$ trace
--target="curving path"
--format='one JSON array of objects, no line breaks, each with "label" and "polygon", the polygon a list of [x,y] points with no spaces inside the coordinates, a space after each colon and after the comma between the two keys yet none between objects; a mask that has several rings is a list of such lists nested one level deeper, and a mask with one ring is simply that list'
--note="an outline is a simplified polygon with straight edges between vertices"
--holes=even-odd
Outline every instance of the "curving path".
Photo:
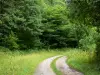
[{"label": "curving path", "polygon": [[61,56],[60,54],[59,56],[55,56],[47,59],[45,60],[41,63],[40,63],[35,72],[33,75],[56,75],[52,70],[50,67],[51,62],[55,59]]},{"label": "curving path", "polygon": [[[35,72],[33,75],[56,75],[53,71],[50,66],[51,62],[55,59],[57,58],[59,59],[56,61],[56,68],[63,73],[61,74],[64,75],[83,75],[83,74],[69,67],[66,63],[67,58],[65,56],[59,55],[59,56],[55,56],[47,59],[45,60],[41,63],[40,63]],[[59,57],[61,58],[58,58],[58,57]]]},{"label": "curving path", "polygon": [[56,61],[56,66],[58,70],[62,72],[62,75],[83,75],[83,74],[75,70],[70,68],[66,63],[67,58],[65,56],[60,58]]}]

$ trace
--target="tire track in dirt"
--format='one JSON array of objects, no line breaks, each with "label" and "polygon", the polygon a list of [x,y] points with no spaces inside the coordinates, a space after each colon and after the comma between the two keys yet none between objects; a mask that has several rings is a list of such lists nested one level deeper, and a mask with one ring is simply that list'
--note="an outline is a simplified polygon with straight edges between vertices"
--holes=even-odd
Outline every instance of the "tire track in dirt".
[{"label": "tire track in dirt", "polygon": [[67,60],[66,56],[64,56],[60,58],[56,61],[56,68],[63,73],[61,74],[64,75],[85,75],[83,74],[82,73],[75,70],[69,67],[67,63],[66,65],[66,60]]},{"label": "tire track in dirt", "polygon": [[54,59],[59,58],[57,57],[61,57],[61,55],[57,55],[59,56],[56,56],[49,58],[45,60],[41,63],[40,63],[35,72],[33,75],[56,75],[51,68],[50,65]]}]

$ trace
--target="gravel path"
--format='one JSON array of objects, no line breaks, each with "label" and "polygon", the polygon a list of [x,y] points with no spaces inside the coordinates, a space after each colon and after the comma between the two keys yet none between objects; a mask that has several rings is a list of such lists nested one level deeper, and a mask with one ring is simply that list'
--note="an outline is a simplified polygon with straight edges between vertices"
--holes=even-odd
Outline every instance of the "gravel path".
[{"label": "gravel path", "polygon": [[50,67],[51,62],[55,59],[61,56],[60,54],[59,56],[55,56],[47,59],[45,60],[41,63],[40,63],[35,72],[33,75],[56,75],[52,70]]},{"label": "gravel path", "polygon": [[83,75],[83,74],[75,70],[70,68],[66,63],[67,58],[65,56],[60,58],[56,61],[56,66],[58,70],[62,72],[62,75]]}]

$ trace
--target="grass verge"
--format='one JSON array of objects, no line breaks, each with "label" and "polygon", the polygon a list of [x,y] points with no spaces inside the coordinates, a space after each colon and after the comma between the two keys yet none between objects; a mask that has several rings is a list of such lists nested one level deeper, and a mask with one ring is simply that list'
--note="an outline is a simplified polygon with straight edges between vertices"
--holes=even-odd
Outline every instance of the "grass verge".
[{"label": "grass verge", "polygon": [[[53,50],[45,51],[47,50],[35,51],[18,51],[10,52],[12,51],[2,52],[1,50],[0,55],[0,75],[33,75],[34,72],[38,64],[44,60],[44,59],[54,56],[59,55],[63,55],[68,57],[68,61],[66,61],[71,67],[76,69],[84,73],[84,75],[100,75],[100,71],[98,69],[96,64],[91,63],[92,60],[90,59],[93,59],[93,55],[94,55],[92,52],[88,51],[84,51],[76,49],[60,49],[60,51],[58,50]],[[55,70],[57,74],[58,71]],[[55,68],[55,66],[52,67]]]},{"label": "grass verge", "polygon": [[34,72],[38,64],[44,60],[45,59],[56,55],[60,53],[57,52],[56,54],[56,51],[51,51],[41,50],[43,51],[38,51],[34,52],[30,51],[26,52],[21,51],[17,51],[11,52],[12,51],[6,52],[0,52],[0,75],[33,75]]},{"label": "grass verge", "polygon": [[[77,49],[66,49],[68,50],[64,49],[61,53],[63,55],[68,57],[68,60],[66,62],[70,67],[78,71],[83,73],[85,75],[100,75],[100,70],[98,69],[98,65],[96,63],[92,63],[94,58],[94,54],[93,51],[84,51]],[[52,67],[54,71],[57,75],[63,75],[60,73],[59,72],[56,68],[55,64],[55,60],[52,64]]]},{"label": "grass verge", "polygon": [[[70,67],[71,67],[79,71],[80,71],[85,75],[100,75],[100,69],[99,71],[96,63],[92,63],[94,54],[92,53],[94,52],[86,51],[80,51],[76,50],[76,51],[71,52],[73,51],[70,52],[70,50],[68,54],[67,52],[68,59],[69,60],[65,62],[68,63]],[[71,53],[71,54],[70,55],[70,53]]]}]

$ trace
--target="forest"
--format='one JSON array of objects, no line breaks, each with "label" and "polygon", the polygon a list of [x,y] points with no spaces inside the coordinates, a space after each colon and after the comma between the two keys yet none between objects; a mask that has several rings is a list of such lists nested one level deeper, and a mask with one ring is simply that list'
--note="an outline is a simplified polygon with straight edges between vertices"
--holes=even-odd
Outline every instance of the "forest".
[{"label": "forest", "polygon": [[[32,75],[36,68],[39,63],[45,59],[56,55],[63,55],[68,57],[68,61],[66,61],[70,66],[78,70],[84,74],[85,75],[100,75],[100,24],[100,1],[98,0],[0,0],[0,75]],[[52,67],[53,63],[57,61],[55,60],[51,65],[51,66],[57,75],[61,75],[54,66]]]}]

